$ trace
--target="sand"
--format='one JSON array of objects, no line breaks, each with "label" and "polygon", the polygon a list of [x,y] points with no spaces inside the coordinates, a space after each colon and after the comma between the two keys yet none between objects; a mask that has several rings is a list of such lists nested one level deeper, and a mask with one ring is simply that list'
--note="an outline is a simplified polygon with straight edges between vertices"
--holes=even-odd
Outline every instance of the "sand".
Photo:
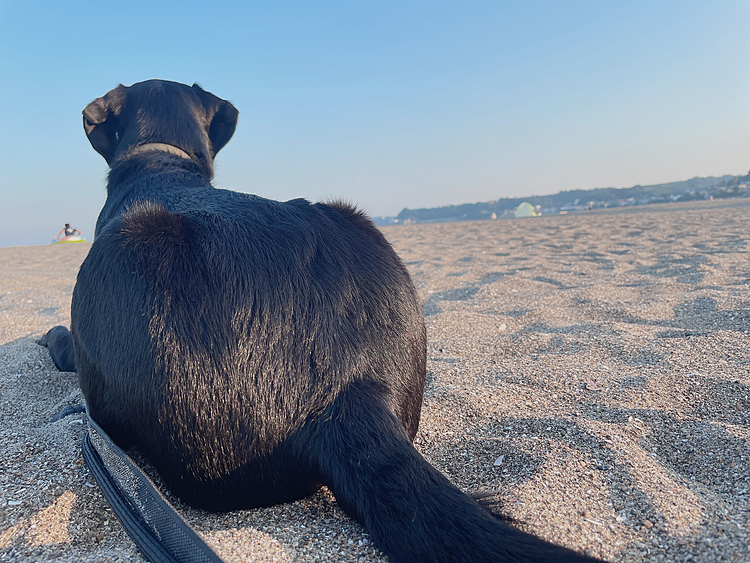
[{"label": "sand", "polygon": [[[519,526],[545,538],[612,561],[750,561],[750,280],[748,200],[655,206],[530,219],[389,227],[382,230],[409,268],[422,300],[428,331],[428,382],[416,448],[465,492],[492,492],[501,512],[517,520]],[[36,339],[51,326],[69,323],[69,303],[77,269],[90,245],[0,248],[0,561],[140,561],[140,555],[113,516],[81,458],[80,444],[85,428],[81,414],[50,423],[59,409],[82,400],[74,374],[58,372]],[[386,561],[360,526],[341,513],[329,491],[310,498],[278,507],[216,515],[179,507],[187,519],[227,561]]]}]

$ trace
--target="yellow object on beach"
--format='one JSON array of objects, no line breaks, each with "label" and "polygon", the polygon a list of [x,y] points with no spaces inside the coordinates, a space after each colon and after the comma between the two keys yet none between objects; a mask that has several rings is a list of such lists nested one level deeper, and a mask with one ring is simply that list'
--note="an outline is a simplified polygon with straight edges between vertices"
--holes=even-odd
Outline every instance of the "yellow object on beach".
[{"label": "yellow object on beach", "polygon": [[64,237],[64,238],[60,240],[53,240],[51,244],[69,243],[73,243],[86,242],[85,238],[75,235]]}]

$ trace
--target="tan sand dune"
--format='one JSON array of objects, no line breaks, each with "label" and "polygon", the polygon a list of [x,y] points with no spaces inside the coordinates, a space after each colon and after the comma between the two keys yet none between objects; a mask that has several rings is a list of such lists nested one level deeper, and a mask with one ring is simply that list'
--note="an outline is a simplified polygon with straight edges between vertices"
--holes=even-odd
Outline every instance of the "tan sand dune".
[{"label": "tan sand dune", "polygon": [[[382,229],[409,268],[422,299],[428,330],[428,382],[417,448],[463,490],[492,493],[504,512],[523,527],[548,539],[614,561],[749,561],[750,553],[750,201],[738,200],[660,206],[527,219],[392,227]],[[57,372],[46,351],[34,341],[53,325],[69,323],[69,305],[76,272],[90,245],[0,248],[0,561],[138,561],[141,557],[111,513],[80,456],[80,441],[85,429],[80,413],[51,424],[54,413],[81,400],[74,374]],[[369,543],[367,534],[337,508],[333,496],[325,491],[306,500],[272,508],[215,515],[180,507],[184,515],[227,561],[376,561],[386,559]]]}]

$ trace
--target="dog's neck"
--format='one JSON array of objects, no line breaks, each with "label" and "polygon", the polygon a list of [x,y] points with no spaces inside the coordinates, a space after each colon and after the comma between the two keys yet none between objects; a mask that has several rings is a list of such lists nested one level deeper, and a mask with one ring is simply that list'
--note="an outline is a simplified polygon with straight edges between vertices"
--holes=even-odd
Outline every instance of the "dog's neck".
[{"label": "dog's neck", "polygon": [[160,151],[165,152],[187,159],[192,160],[192,157],[188,153],[176,146],[165,143],[147,143],[133,148],[127,151],[126,155],[130,156],[150,151]]},{"label": "dog's neck", "polygon": [[[128,149],[113,162],[108,175],[107,190],[107,199],[97,221],[95,233],[97,237],[111,220],[127,211],[132,205],[144,201],[159,202],[163,194],[153,187],[153,177],[158,175],[157,186],[167,187],[179,186],[180,191],[193,188],[211,188],[211,170],[201,166],[198,158],[194,158],[178,147],[164,143],[149,143]],[[160,152],[174,155],[180,158],[170,159],[159,157]]]}]

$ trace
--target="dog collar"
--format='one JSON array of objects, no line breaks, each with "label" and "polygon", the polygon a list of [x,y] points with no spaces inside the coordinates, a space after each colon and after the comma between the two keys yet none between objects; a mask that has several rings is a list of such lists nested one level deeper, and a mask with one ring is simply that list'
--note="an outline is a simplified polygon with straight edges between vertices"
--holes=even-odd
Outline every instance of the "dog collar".
[{"label": "dog collar", "polygon": [[150,151],[163,151],[187,159],[192,160],[191,156],[183,150],[176,146],[164,143],[145,143],[147,144],[140,145],[129,150],[127,154],[132,155]]}]

